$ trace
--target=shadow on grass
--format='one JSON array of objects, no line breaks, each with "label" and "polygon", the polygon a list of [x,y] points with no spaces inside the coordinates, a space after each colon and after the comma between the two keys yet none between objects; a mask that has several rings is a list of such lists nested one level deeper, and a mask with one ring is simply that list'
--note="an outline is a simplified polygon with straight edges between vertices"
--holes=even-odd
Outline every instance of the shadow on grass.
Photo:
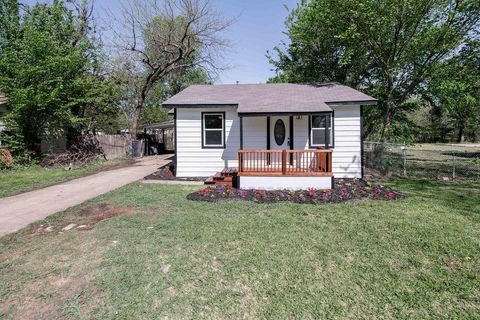
[{"label": "shadow on grass", "polygon": [[436,201],[443,206],[459,212],[464,216],[476,222],[480,222],[480,180],[460,181],[436,181],[423,179],[401,178],[395,178],[384,183],[390,185],[396,189],[416,197],[432,199]]}]

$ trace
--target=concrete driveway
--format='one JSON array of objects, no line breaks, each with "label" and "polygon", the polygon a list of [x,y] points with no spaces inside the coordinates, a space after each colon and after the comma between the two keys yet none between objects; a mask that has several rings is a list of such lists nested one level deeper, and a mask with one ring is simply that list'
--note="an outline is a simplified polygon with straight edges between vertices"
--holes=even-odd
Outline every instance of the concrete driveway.
[{"label": "concrete driveway", "polygon": [[0,236],[14,232],[25,227],[29,224],[36,221],[41,220],[52,214],[65,210],[70,207],[80,204],[86,201],[140,179],[158,170],[159,167],[169,163],[168,159],[172,155],[165,155],[161,156],[153,156],[140,159],[130,166],[118,169],[111,170],[47,187],[42,189],[0,199]]}]

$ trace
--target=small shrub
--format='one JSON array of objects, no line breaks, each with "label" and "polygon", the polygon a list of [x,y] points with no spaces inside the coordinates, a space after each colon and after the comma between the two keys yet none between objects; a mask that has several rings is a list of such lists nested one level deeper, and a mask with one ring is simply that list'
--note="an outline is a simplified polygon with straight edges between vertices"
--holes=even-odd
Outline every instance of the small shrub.
[{"label": "small shrub", "polygon": [[13,165],[13,158],[9,150],[5,148],[0,148],[0,169],[8,169],[12,167]]}]

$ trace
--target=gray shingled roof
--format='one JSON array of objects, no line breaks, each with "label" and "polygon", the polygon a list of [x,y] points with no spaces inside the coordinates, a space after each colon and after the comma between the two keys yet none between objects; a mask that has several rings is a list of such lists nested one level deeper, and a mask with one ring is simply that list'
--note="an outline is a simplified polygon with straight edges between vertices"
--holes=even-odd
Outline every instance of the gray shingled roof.
[{"label": "gray shingled roof", "polygon": [[192,107],[216,105],[233,105],[238,106],[237,112],[242,113],[299,112],[313,112],[332,111],[328,104],[345,103],[376,104],[376,99],[350,87],[334,83],[313,85],[309,84],[242,84],[220,85],[192,85],[164,102],[162,106],[169,107]]}]

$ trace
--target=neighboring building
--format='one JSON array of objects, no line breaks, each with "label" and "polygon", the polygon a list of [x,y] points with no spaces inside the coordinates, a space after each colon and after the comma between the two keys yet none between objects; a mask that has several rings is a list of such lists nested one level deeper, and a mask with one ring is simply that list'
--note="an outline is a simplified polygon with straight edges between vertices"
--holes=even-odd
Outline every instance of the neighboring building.
[{"label": "neighboring building", "polygon": [[170,153],[174,151],[175,144],[174,141],[174,120],[169,120],[158,123],[154,123],[144,126],[145,133],[149,135],[149,139],[147,139],[146,150],[149,150],[144,154],[157,154]]},{"label": "neighboring building", "polygon": [[7,112],[6,104],[7,100],[5,96],[1,95],[0,96],[0,132],[5,130],[5,127],[1,120],[2,116]]},{"label": "neighboring building", "polygon": [[334,83],[316,85],[294,84],[196,85],[191,86],[164,102],[165,107],[174,108],[176,149],[176,176],[181,177],[208,177],[227,168],[233,168],[238,174],[241,188],[331,188],[333,178],[362,178],[362,106],[376,104],[377,100],[352,88]]}]

